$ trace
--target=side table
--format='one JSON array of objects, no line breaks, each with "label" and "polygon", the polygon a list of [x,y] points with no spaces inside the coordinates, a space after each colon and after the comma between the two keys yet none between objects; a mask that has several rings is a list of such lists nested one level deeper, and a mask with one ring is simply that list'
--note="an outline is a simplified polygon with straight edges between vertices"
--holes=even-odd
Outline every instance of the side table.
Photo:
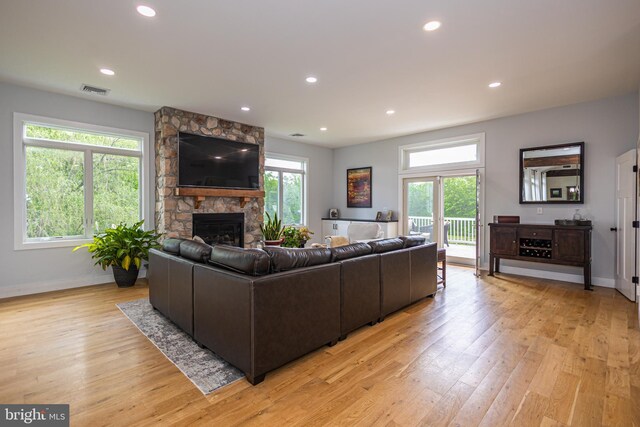
[{"label": "side table", "polygon": [[441,266],[438,266],[437,269],[440,274],[438,274],[438,279],[437,284],[443,284],[443,287],[446,287],[446,248],[440,248],[437,252],[437,262],[441,264]]}]

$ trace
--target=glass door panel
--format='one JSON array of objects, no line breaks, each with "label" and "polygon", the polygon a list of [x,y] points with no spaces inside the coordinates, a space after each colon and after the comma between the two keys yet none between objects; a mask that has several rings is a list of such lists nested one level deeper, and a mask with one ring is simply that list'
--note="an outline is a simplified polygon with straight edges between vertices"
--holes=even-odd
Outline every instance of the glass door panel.
[{"label": "glass door panel", "polygon": [[443,184],[443,245],[447,250],[447,258],[452,258],[456,262],[475,264],[477,237],[476,219],[477,211],[477,179],[475,175],[466,176],[447,176],[442,178]]},{"label": "glass door panel", "polygon": [[440,227],[438,178],[426,178],[404,179],[404,209],[406,221],[404,225],[405,229],[405,235],[421,235],[425,237],[427,242],[438,242]]}]

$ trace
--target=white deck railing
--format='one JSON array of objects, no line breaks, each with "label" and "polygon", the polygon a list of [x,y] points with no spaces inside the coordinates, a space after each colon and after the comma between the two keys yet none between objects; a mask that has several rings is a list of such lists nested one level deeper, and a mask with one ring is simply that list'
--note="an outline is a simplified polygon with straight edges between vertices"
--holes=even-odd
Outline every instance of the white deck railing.
[{"label": "white deck railing", "polygon": [[[461,218],[445,217],[444,220],[445,224],[449,222],[448,232],[447,234],[449,243],[476,244],[476,222],[475,218]],[[434,223],[432,217],[408,216],[408,231],[423,232]]]}]

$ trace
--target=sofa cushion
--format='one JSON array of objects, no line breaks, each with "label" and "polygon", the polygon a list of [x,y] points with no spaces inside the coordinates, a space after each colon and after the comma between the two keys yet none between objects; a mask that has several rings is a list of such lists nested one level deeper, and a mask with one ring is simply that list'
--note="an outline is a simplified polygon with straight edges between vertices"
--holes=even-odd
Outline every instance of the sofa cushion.
[{"label": "sofa cushion", "polygon": [[327,248],[292,248],[270,247],[265,247],[264,250],[269,254],[271,262],[271,272],[277,272],[286,271],[298,268],[312,266],[331,262],[331,250]]},{"label": "sofa cushion", "polygon": [[424,236],[399,236],[399,240],[400,238],[404,243],[404,248],[407,248],[421,245],[425,243],[426,239]]},{"label": "sofa cushion", "polygon": [[199,262],[204,263],[210,258],[212,247],[206,244],[198,242],[191,240],[185,240],[180,243],[180,256],[195,261]]},{"label": "sofa cushion", "polygon": [[356,243],[352,244],[331,248],[331,261],[333,262],[343,260],[360,256],[370,254],[372,253],[372,248],[366,243]]},{"label": "sofa cushion", "polygon": [[162,246],[162,250],[166,252],[178,255],[180,254],[180,244],[186,239],[178,238],[168,238],[163,241]]},{"label": "sofa cushion", "polygon": [[404,248],[404,243],[401,239],[397,238],[391,238],[389,239],[385,239],[368,242],[368,245],[372,247],[373,253],[382,253],[396,250]]},{"label": "sofa cushion", "polygon": [[254,276],[261,276],[269,273],[270,263],[270,257],[266,252],[260,249],[245,249],[237,247],[225,245],[217,245],[213,247],[209,261],[210,264],[231,270],[237,272]]}]

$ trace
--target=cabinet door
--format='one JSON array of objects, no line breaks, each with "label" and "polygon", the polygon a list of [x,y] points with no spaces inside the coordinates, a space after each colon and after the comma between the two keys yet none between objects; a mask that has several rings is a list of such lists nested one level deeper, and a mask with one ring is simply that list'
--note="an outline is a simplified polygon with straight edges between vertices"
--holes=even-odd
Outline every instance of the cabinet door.
[{"label": "cabinet door", "polygon": [[335,235],[341,236],[345,236],[349,235],[347,233],[348,227],[351,222],[349,221],[342,221],[338,220],[340,221],[335,221],[336,225],[336,230]]},{"label": "cabinet door", "polygon": [[393,238],[398,237],[397,227],[397,223],[395,222],[388,222],[390,223],[381,224],[382,229],[384,233],[384,238]]},{"label": "cabinet door", "polygon": [[336,235],[335,225],[335,221],[327,220],[323,220],[322,223],[322,237],[331,236]]},{"label": "cabinet door", "polygon": [[574,230],[556,229],[554,232],[554,236],[553,259],[560,261],[583,263],[585,256],[585,233],[581,230]]},{"label": "cabinet door", "polygon": [[510,227],[507,228],[503,227],[492,227],[490,235],[490,250],[493,255],[517,255],[517,251],[516,228]]}]

